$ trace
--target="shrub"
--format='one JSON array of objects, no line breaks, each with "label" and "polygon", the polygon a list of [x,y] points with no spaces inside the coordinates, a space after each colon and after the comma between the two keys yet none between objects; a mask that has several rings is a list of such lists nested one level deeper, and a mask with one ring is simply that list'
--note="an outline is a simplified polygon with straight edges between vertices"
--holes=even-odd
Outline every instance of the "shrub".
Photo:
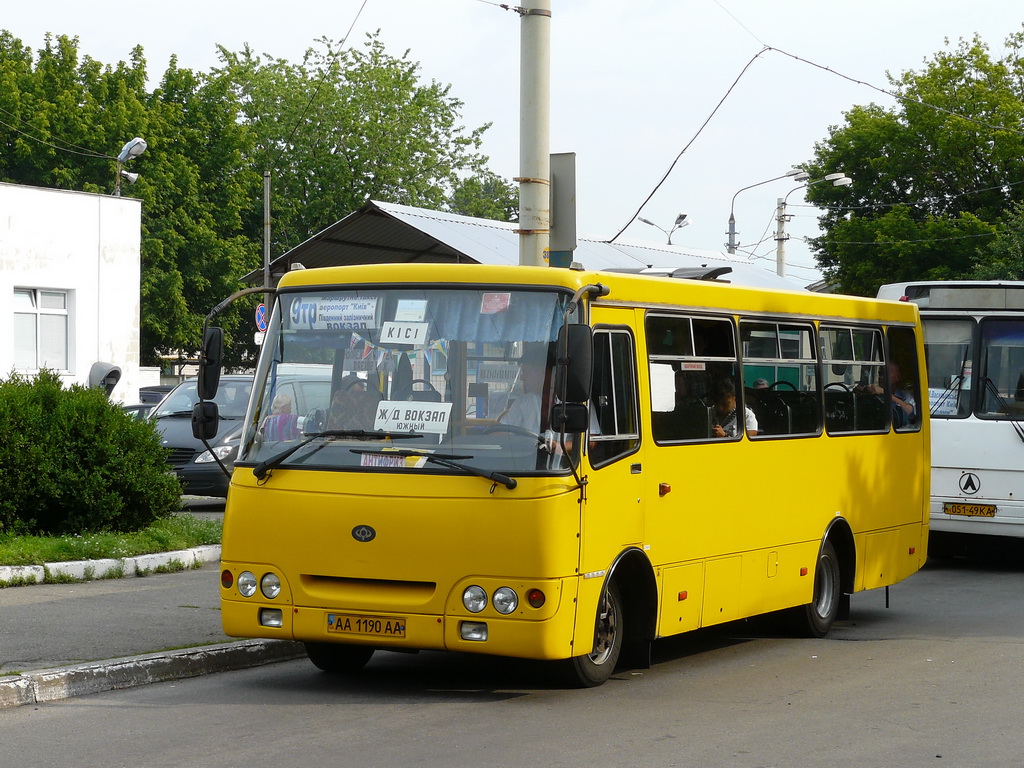
[{"label": "shrub", "polygon": [[5,489],[0,502],[0,530],[15,533],[64,534],[98,531],[136,531],[180,508],[181,482],[167,469],[166,456],[153,422],[136,420],[109,401],[101,390],[75,385],[65,389],[57,373],[43,369],[32,381],[15,374],[0,382],[0,488]]}]

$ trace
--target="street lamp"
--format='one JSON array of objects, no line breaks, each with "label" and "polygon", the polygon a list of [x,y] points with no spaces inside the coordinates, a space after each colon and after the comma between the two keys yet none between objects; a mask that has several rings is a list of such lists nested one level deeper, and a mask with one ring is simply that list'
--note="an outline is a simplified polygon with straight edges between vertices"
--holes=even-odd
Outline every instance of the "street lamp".
[{"label": "street lamp", "polygon": [[672,245],[671,237],[674,232],[679,229],[689,225],[686,213],[680,213],[677,217],[671,229],[667,230],[661,227],[652,221],[642,217],[638,217],[639,221],[656,228],[663,232],[667,237],[667,244]]},{"label": "street lamp", "polygon": [[777,199],[776,220],[777,224],[776,237],[776,250],[777,274],[781,277],[785,277],[785,242],[789,237],[785,232],[785,225],[790,217],[785,212],[789,195],[798,190],[826,182],[831,182],[834,187],[850,186],[853,180],[842,172],[833,172],[819,179],[802,184],[792,189],[783,197]]},{"label": "street lamp", "polygon": [[115,187],[115,196],[120,196],[121,192],[121,179],[123,175],[130,183],[135,183],[138,178],[138,174],[131,174],[123,170],[123,165],[130,160],[142,154],[147,149],[147,143],[142,137],[135,137],[124,145],[116,160],[117,161]]},{"label": "street lamp", "polygon": [[791,178],[798,181],[804,181],[809,178],[809,174],[797,168],[794,168],[782,175],[741,188],[733,195],[730,207],[729,226],[727,233],[729,239],[726,245],[729,254],[735,254],[738,245],[736,241],[736,236],[738,233],[735,228],[734,206],[735,200],[739,193],[748,189],[785,178]]}]

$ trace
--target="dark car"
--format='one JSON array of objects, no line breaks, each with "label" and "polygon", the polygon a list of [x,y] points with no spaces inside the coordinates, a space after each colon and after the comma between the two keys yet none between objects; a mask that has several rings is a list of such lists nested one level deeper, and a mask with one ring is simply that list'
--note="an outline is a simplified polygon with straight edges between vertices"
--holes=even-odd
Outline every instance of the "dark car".
[{"label": "dark car", "polygon": [[[189,495],[227,497],[228,479],[208,449],[193,436],[191,420],[193,407],[198,401],[195,379],[190,379],[173,388],[152,411],[149,418],[155,421],[164,446],[169,449],[168,461],[173,470],[184,482],[183,494]],[[229,471],[237,451],[238,438],[254,380],[251,375],[227,375],[222,377],[215,400],[219,409],[220,421],[216,437],[208,442]]]},{"label": "dark car", "polygon": [[170,385],[149,385],[140,387],[139,394],[139,402],[146,404],[157,404],[175,387]]},{"label": "dark car", "polygon": [[143,402],[135,404],[121,406],[124,412],[131,415],[138,420],[145,420],[154,408],[156,404]]},{"label": "dark car", "polygon": [[[174,388],[150,414],[162,436],[162,444],[169,449],[168,461],[176,474],[184,480],[183,494],[187,495],[227,497],[229,480],[217,462],[215,455],[230,473],[237,454],[246,411],[253,385],[253,377],[249,375],[223,375],[215,397],[220,419],[216,436],[209,442],[214,454],[193,436],[191,419],[193,407],[198,401],[195,378],[188,380]],[[312,366],[309,371],[281,373],[276,379],[277,393],[287,395],[297,414],[306,414],[317,409],[326,409],[330,401],[331,382],[329,369]]]}]

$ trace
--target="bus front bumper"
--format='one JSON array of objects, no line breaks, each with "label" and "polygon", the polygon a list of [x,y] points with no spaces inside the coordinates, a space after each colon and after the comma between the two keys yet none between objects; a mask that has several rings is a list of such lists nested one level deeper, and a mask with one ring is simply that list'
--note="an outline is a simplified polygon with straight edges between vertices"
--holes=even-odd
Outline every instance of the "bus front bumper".
[{"label": "bus front bumper", "polygon": [[549,619],[538,621],[488,615],[483,617],[387,613],[275,604],[261,601],[221,599],[222,623],[226,634],[235,637],[257,637],[310,642],[367,645],[386,650],[444,650],[543,660],[565,659],[573,656],[574,615],[569,609],[557,612]]}]

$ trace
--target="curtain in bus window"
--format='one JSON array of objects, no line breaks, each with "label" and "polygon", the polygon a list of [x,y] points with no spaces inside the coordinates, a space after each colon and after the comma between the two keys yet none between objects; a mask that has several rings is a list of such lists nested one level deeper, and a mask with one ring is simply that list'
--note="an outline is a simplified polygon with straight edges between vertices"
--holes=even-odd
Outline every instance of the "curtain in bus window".
[{"label": "curtain in bus window", "polygon": [[980,328],[980,350],[979,403],[978,416],[984,418],[1009,418],[1017,420],[1024,418],[1024,321],[1016,319],[996,319],[990,318],[982,321]]},{"label": "curtain in bus window", "polygon": [[972,371],[974,356],[974,338],[976,326],[970,318],[927,318],[923,320],[930,414],[934,417],[965,417],[971,412]]},{"label": "curtain in bus window", "polygon": [[369,308],[363,326],[354,326],[358,333],[376,343],[386,343],[379,336],[381,324],[399,319],[403,303],[422,302],[423,321],[430,324],[432,338],[485,342],[526,341],[554,341],[568,297],[548,291],[496,290],[492,292],[473,290],[392,290],[380,291],[341,291],[329,294],[307,294],[287,296],[282,321],[284,331],[305,331],[302,336],[290,336],[290,343],[301,343],[325,346],[332,330],[311,319],[320,316],[320,307],[362,300]]}]

